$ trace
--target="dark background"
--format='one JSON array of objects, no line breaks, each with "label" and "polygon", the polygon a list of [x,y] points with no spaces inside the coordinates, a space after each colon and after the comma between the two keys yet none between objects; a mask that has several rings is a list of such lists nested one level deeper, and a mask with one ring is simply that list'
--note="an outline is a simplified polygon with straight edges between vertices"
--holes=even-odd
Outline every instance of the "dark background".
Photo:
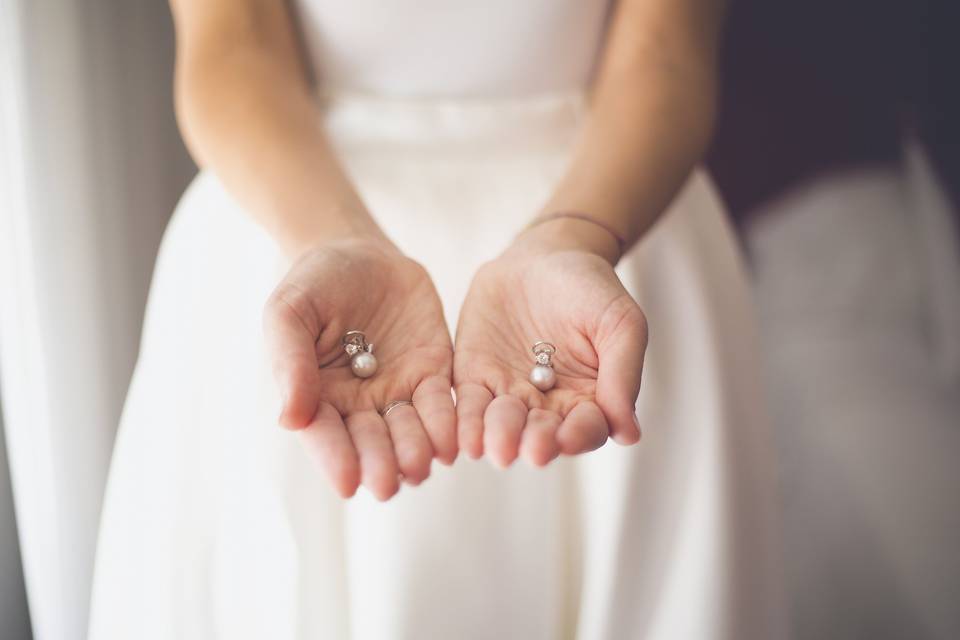
[{"label": "dark background", "polygon": [[903,135],[912,133],[922,140],[955,203],[960,203],[960,91],[957,64],[960,60],[960,3],[955,0],[732,0],[722,54],[722,78],[717,133],[707,162],[732,213],[741,223],[757,207],[791,187],[823,173],[850,166],[898,162]]}]

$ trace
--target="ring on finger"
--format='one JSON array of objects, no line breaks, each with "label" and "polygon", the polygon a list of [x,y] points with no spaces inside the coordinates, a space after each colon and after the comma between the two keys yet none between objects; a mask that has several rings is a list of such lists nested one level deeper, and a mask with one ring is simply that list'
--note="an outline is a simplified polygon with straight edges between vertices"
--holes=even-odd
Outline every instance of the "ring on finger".
[{"label": "ring on finger", "polygon": [[394,409],[400,406],[405,406],[407,405],[412,406],[414,402],[407,400],[393,400],[385,405],[380,413],[383,418],[386,418],[389,413]]}]

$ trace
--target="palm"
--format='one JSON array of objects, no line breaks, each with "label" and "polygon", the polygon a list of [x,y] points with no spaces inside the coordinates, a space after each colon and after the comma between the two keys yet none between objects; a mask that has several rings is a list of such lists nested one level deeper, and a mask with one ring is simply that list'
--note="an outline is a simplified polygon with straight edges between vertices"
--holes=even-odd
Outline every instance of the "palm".
[{"label": "palm", "polygon": [[[451,343],[437,298],[429,279],[411,262],[380,273],[354,274],[356,290],[351,301],[344,308],[328,309],[331,316],[329,323],[321,328],[317,339],[318,385],[320,399],[329,403],[343,415],[369,410],[378,410],[392,400],[410,399],[421,384],[433,376],[442,375],[449,391],[449,373],[452,361]],[[354,376],[340,340],[343,334],[352,329],[361,329],[374,346],[374,353],[379,363],[378,375],[365,379]],[[316,307],[321,305],[330,287],[318,279],[312,291]],[[368,282],[358,282],[365,274]]]},{"label": "palm", "polygon": [[[360,479],[381,500],[397,492],[399,474],[416,484],[428,476],[432,456],[450,464],[456,456],[455,418],[450,389],[452,350],[440,303],[431,282],[422,267],[392,250],[356,243],[341,247],[316,250],[303,257],[284,278],[266,306],[265,328],[274,363],[274,370],[285,396],[282,425],[302,429],[305,444],[319,459],[342,495],[352,495]],[[349,330],[362,330],[373,347],[380,368],[371,378],[355,377],[340,339]],[[413,400],[414,406],[397,407],[384,419],[379,412],[392,400]]]},{"label": "palm", "polygon": [[[475,458],[485,452],[501,465],[507,465],[520,453],[534,464],[543,465],[560,453],[574,454],[600,447],[610,433],[622,443],[634,442],[639,436],[632,416],[646,340],[645,318],[605,261],[581,252],[566,252],[531,258],[503,257],[485,266],[477,275],[462,309],[457,335],[454,377],[457,388],[461,447]],[[557,381],[555,388],[542,393],[527,378],[534,363],[531,345],[538,340],[550,341],[559,349],[553,360]]]}]

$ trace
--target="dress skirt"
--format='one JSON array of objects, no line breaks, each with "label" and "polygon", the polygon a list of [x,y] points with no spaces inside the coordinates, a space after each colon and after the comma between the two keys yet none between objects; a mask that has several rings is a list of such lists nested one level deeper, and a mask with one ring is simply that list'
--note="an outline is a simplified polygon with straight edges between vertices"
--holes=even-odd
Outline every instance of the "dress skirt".
[{"label": "dress skirt", "polygon": [[[506,471],[461,455],[451,468],[435,463],[430,479],[382,504],[363,488],[350,500],[341,500],[301,447],[298,434],[277,427],[280,403],[266,364],[261,325],[262,306],[287,267],[271,239],[235,203],[212,173],[201,172],[184,195],[166,232],[155,270],[138,364],[127,398],[110,471],[96,562],[90,639],[231,639],[645,639],[783,638],[771,443],[759,368],[753,309],[741,255],[721,205],[707,177],[697,170],[656,227],[619,263],[618,274],[649,317],[650,343],[637,411],[645,436],[633,447],[609,443],[588,455],[560,458],[541,470],[519,461]],[[340,95],[325,98],[324,121],[339,156],[375,218],[402,250],[423,264],[435,280],[451,331],[472,275],[479,265],[497,255],[543,204],[568,163],[584,110],[581,96],[469,101],[409,100]]]}]

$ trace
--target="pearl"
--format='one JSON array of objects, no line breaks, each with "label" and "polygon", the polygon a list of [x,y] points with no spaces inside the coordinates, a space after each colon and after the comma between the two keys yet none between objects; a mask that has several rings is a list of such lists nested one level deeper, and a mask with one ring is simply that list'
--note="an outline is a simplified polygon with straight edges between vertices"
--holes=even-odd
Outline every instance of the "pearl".
[{"label": "pearl", "polygon": [[366,352],[361,352],[354,355],[351,359],[351,368],[354,374],[361,378],[368,378],[372,376],[377,372],[378,364],[376,357],[372,353]]},{"label": "pearl", "polygon": [[531,371],[529,379],[532,384],[539,390],[544,392],[553,388],[556,383],[556,374],[552,367],[541,365],[537,365]]}]

